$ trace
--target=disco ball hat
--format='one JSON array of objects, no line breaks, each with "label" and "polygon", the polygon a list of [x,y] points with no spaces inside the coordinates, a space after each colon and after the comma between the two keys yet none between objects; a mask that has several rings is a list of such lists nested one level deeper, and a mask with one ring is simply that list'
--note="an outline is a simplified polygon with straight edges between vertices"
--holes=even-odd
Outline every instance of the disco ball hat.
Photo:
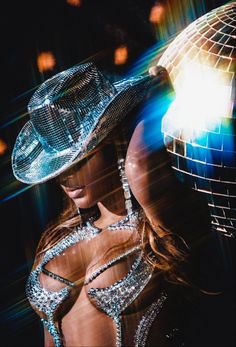
[{"label": "disco ball hat", "polygon": [[144,99],[148,89],[156,80],[157,76],[153,77],[148,74],[119,81],[112,84],[98,69],[92,62],[78,65],[59,73],[46,81],[39,87],[33,95],[28,105],[30,119],[25,125],[17,137],[12,154],[12,166],[14,175],[18,180],[28,184],[41,183],[55,177],[83,158],[101,142],[109,133],[129,112],[133,108]]},{"label": "disco ball hat", "polygon": [[236,37],[236,2],[234,1],[209,12],[192,23],[181,33],[177,36],[164,53],[158,63],[166,68],[169,73],[171,81],[175,89],[176,97],[164,117],[162,123],[162,129],[166,146],[171,155],[173,162],[173,166],[180,180],[185,182],[195,189],[206,195],[210,209],[213,229],[223,232],[227,236],[234,236],[236,231],[236,129],[235,96]]}]

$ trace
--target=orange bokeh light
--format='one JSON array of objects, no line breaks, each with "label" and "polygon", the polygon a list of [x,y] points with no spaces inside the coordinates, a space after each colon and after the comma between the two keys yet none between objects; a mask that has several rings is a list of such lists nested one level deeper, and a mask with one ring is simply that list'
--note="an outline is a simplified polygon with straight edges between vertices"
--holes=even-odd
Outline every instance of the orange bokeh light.
[{"label": "orange bokeh light", "polygon": [[67,3],[70,5],[79,7],[81,5],[82,1],[80,0],[67,0]]},{"label": "orange bokeh light", "polygon": [[4,153],[6,152],[8,147],[6,143],[1,139],[0,140],[0,155],[6,154]]},{"label": "orange bokeh light", "polygon": [[154,24],[158,24],[159,23],[163,20],[165,9],[163,5],[161,4],[155,4],[151,9],[149,17],[149,21]]},{"label": "orange bokeh light", "polygon": [[53,70],[54,66],[55,68],[56,60],[52,52],[48,51],[50,52],[42,52],[38,54],[37,61],[37,65],[40,72],[48,71],[49,70]]},{"label": "orange bokeh light", "polygon": [[128,48],[125,46],[121,46],[117,48],[116,49],[114,53],[114,64],[116,65],[120,65],[125,64],[128,58]]}]

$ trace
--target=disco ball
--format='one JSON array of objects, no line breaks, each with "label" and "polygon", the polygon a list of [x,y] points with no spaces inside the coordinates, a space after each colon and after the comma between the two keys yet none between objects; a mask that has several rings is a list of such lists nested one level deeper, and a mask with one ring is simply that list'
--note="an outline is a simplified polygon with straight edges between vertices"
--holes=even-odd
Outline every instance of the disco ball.
[{"label": "disco ball", "polygon": [[175,99],[163,118],[162,127],[166,148],[171,155],[173,167],[180,180],[206,195],[210,209],[213,229],[223,232],[227,236],[235,236],[236,226],[236,125],[235,102],[236,22],[236,2],[235,1],[209,12],[192,23],[171,43],[158,62],[158,65],[164,66],[168,71],[176,93]]}]

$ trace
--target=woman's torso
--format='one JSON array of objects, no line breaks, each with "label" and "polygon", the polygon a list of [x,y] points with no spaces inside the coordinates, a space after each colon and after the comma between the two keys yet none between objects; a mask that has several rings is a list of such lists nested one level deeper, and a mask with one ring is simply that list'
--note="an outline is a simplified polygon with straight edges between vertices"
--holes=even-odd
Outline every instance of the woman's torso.
[{"label": "woman's torso", "polygon": [[[176,319],[175,314],[172,310],[173,305],[170,299],[160,286],[158,275],[148,263],[144,261],[141,250],[137,223],[134,219],[133,224],[128,223],[117,225],[101,232],[89,224],[89,230],[78,230],[53,247],[35,267],[29,278],[27,286],[27,295],[33,307],[41,317],[49,333],[45,341],[46,346],[114,346],[180,346],[182,342],[174,342],[172,331],[176,332]],[[53,274],[59,275],[59,278]]]}]

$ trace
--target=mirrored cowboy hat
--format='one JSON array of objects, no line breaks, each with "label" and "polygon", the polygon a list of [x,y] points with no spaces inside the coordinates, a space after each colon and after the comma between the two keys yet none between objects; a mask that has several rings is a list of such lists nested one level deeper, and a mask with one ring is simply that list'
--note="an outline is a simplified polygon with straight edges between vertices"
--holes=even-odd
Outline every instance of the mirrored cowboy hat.
[{"label": "mirrored cowboy hat", "polygon": [[101,142],[109,133],[145,96],[149,87],[154,83],[155,78],[149,74],[139,76],[112,83],[99,71],[92,62],[75,66],[54,76],[43,83],[33,95],[28,105],[30,119],[22,129],[16,140],[12,155],[12,166],[14,175],[18,180],[28,184],[44,182],[58,175],[83,158]]}]

